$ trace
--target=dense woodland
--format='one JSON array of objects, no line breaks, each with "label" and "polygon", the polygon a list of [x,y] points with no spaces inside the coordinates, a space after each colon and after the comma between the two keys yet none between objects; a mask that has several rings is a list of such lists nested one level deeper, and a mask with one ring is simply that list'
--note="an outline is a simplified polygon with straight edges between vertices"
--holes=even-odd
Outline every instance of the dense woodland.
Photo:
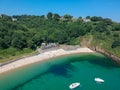
[{"label": "dense woodland", "polygon": [[27,53],[37,49],[43,42],[48,43],[54,42],[55,43],[72,45],[91,46],[97,46],[102,48],[111,53],[120,57],[120,23],[114,22],[110,19],[109,18],[105,18],[94,16],[93,17],[87,16],[84,20],[82,17],[76,18],[68,14],[61,16],[59,14],[55,14],[50,12],[46,15],[37,16],[33,15],[18,15],[10,16],[2,14],[1,13],[0,20],[0,58],[1,60],[7,57],[15,56],[21,54],[22,54],[25,52]]}]

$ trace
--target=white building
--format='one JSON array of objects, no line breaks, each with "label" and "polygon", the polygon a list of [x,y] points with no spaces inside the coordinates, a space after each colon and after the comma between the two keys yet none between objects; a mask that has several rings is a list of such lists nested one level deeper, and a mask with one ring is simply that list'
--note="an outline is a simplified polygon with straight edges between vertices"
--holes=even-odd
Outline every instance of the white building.
[{"label": "white building", "polygon": [[84,18],[83,17],[83,21],[86,22],[90,22],[92,20]]},{"label": "white building", "polygon": [[12,21],[17,21],[17,19],[16,18],[12,18]]}]

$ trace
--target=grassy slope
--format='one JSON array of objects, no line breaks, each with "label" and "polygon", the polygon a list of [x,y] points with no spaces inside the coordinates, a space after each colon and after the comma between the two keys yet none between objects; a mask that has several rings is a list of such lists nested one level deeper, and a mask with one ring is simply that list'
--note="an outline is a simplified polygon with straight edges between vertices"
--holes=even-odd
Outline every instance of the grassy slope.
[{"label": "grassy slope", "polygon": [[6,62],[11,60],[23,57],[30,56],[37,53],[37,51],[33,51],[33,50],[27,48],[23,50],[19,50],[11,47],[11,48],[6,49],[4,50],[0,50],[0,63]]}]

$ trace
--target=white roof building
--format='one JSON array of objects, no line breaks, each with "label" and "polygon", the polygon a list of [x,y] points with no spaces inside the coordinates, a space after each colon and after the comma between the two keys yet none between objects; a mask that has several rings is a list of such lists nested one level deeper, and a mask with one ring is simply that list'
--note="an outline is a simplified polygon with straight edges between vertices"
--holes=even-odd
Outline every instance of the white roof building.
[{"label": "white roof building", "polygon": [[92,20],[84,18],[83,21],[86,22],[90,22]]},{"label": "white roof building", "polygon": [[12,21],[17,21],[17,19],[16,18],[12,18]]}]

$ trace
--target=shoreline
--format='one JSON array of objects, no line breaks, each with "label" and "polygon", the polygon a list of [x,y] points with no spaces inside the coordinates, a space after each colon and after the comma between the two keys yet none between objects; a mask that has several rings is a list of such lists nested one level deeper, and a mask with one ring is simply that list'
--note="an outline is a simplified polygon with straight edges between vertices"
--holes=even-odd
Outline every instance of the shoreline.
[{"label": "shoreline", "polygon": [[94,51],[86,47],[82,48],[78,48],[73,50],[70,50],[68,51],[61,48],[60,49],[52,50],[42,53],[41,53],[37,55],[32,56],[21,59],[18,60],[4,65],[2,66],[0,66],[0,74],[14,69],[24,66],[38,62],[50,59],[55,57],[59,57],[60,56],[73,54],[82,53],[94,53]]},{"label": "shoreline", "polygon": [[97,47],[89,47],[90,49],[94,51],[102,54],[108,57],[109,58],[110,58],[119,64],[120,64],[120,58],[108,52],[101,48]]}]

